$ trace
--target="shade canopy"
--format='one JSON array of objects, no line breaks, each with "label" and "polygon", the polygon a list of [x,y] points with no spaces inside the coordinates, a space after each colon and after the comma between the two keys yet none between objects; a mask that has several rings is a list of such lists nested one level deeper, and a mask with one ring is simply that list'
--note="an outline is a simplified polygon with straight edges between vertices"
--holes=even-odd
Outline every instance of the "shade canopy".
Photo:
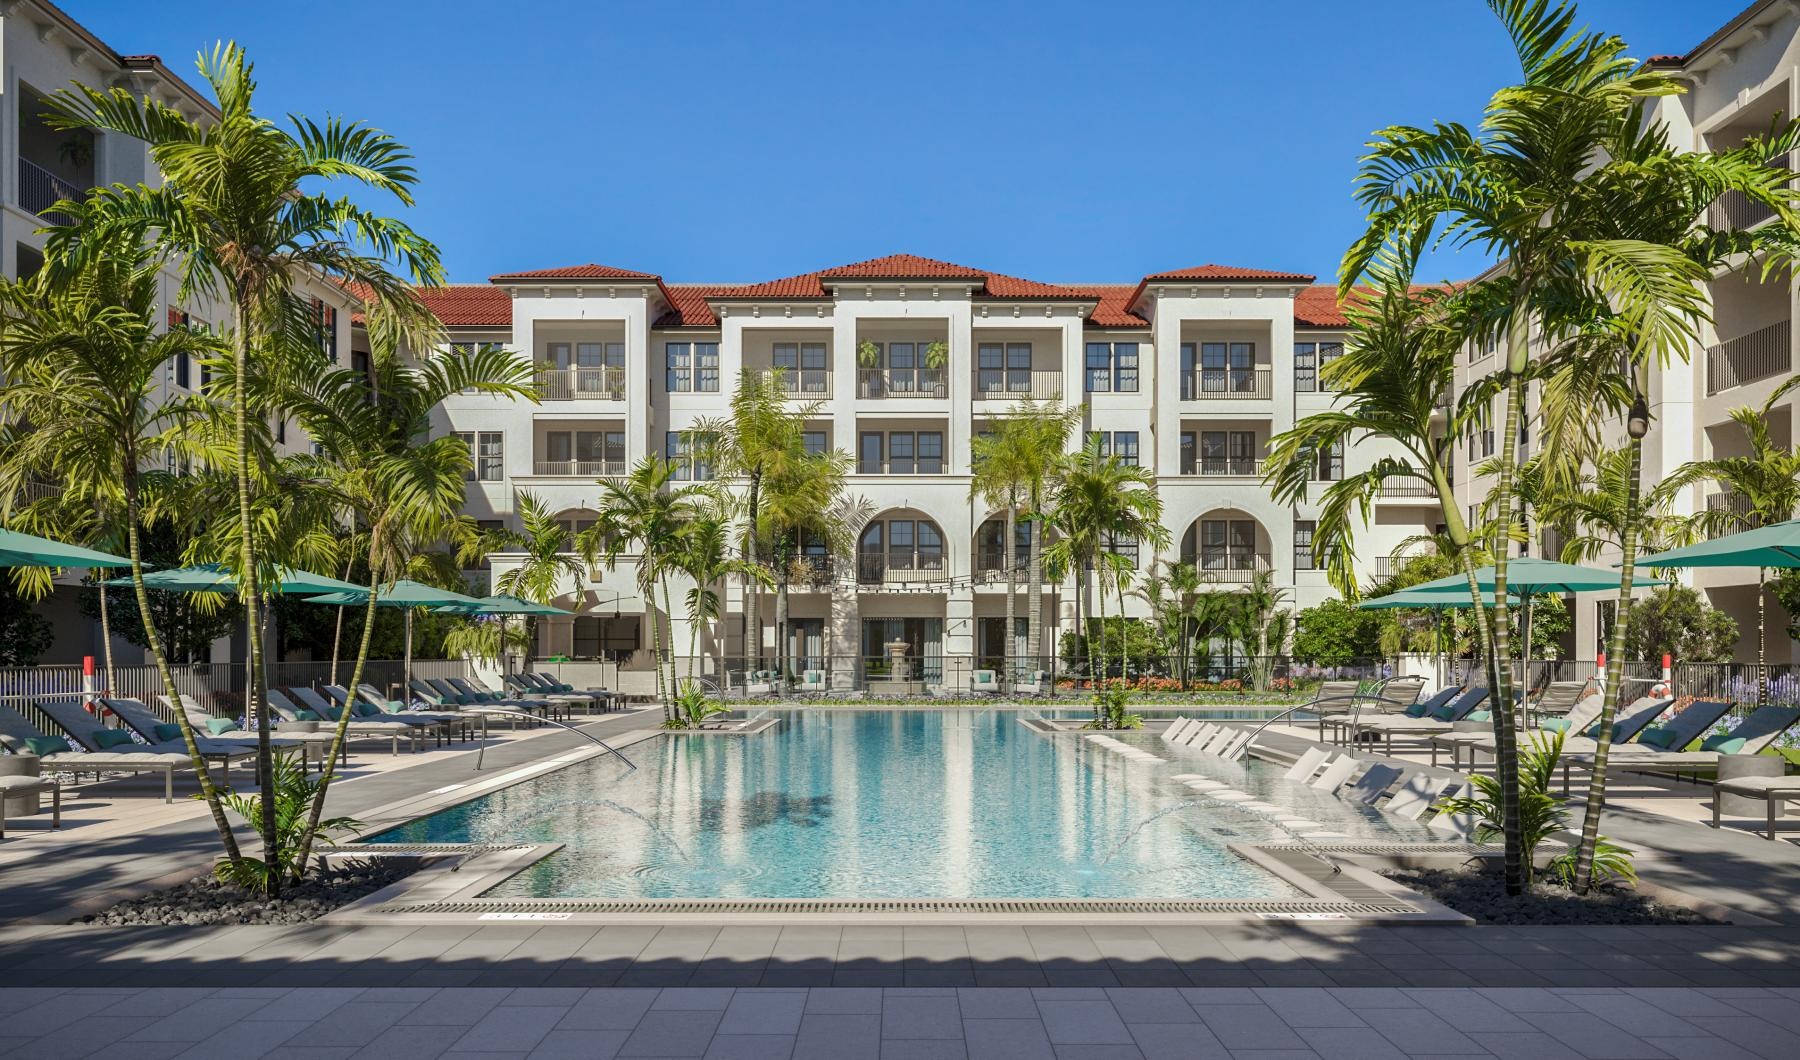
[{"label": "shade canopy", "polygon": [[[1466,593],[1460,596],[1444,592],[1416,592],[1411,588],[1385,596],[1365,601],[1357,605],[1361,609],[1413,609],[1438,611],[1470,609],[1474,606]],[[1482,593],[1482,606],[1494,606],[1494,596],[1491,590]],[[1519,602],[1517,597],[1509,595],[1508,600],[1509,605],[1516,606]]]},{"label": "shade canopy", "polygon": [[[439,607],[447,605],[466,605],[478,603],[476,598],[416,582],[402,579],[384,588],[377,594],[376,605],[382,607]],[[343,606],[365,605],[368,601],[368,587],[355,587],[351,590],[310,597],[310,602]]]},{"label": "shade canopy", "polygon": [[1733,567],[1800,568],[1800,520],[1793,520],[1749,530],[1638,559],[1638,565],[1649,567]]},{"label": "shade canopy", "polygon": [[[1544,593],[1572,593],[1617,590],[1621,579],[1618,571],[1567,564],[1533,557],[1517,557],[1508,562],[1507,588],[1509,592]],[[1462,573],[1406,587],[1402,593],[1468,593],[1468,575]],[[1491,564],[1477,568],[1475,575],[1482,592],[1491,595],[1495,584],[1495,567]],[[1638,586],[1658,586],[1666,583],[1653,579],[1634,580]]]},{"label": "shade canopy", "polygon": [[473,615],[573,616],[573,612],[523,599],[516,596],[502,594],[481,598],[467,604],[450,604],[433,609],[437,611]]},{"label": "shade canopy", "polygon": [[132,566],[130,559],[13,530],[0,530],[0,566],[12,567],[83,568],[124,568]]},{"label": "shade canopy", "polygon": [[[236,593],[237,577],[222,564],[204,564],[149,573],[143,577],[146,588],[180,592]],[[277,571],[271,590],[286,594],[309,594],[362,591],[365,587],[323,575],[281,567]],[[130,577],[119,577],[105,582],[111,586],[128,586],[132,584]]]}]

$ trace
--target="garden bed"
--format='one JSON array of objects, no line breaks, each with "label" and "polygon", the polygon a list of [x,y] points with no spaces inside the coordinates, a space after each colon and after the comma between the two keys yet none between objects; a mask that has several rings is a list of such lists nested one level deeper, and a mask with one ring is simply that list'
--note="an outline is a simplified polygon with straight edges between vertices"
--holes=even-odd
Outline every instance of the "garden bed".
[{"label": "garden bed", "polygon": [[94,925],[206,925],[229,924],[294,924],[313,920],[407,877],[423,864],[417,858],[380,858],[339,864],[316,873],[273,900],[241,891],[206,875],[132,899],[123,901],[98,912],[76,918],[72,923]]},{"label": "garden bed", "polygon": [[1482,923],[1517,925],[1637,925],[1722,923],[1719,919],[1689,908],[1660,901],[1630,888],[1605,884],[1596,885],[1587,896],[1579,895],[1540,873],[1528,895],[1510,896],[1505,893],[1503,870],[1497,862],[1479,866],[1448,869],[1407,868],[1383,869],[1382,874]]}]

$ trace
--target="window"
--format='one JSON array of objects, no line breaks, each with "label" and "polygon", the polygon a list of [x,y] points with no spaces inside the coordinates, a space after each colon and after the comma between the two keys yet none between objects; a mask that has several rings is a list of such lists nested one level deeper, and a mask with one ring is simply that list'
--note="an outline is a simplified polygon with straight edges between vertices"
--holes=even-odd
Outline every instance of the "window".
[{"label": "window", "polygon": [[1255,367],[1255,342],[1202,342],[1197,344],[1198,363],[1194,364],[1194,344],[1183,344],[1182,398],[1186,400],[1230,393],[1253,393],[1257,387]]},{"label": "window", "polygon": [[1198,433],[1199,449],[1199,473],[1205,475],[1251,475],[1257,472],[1257,439],[1254,431],[1204,431]]},{"label": "window", "polygon": [[719,345],[713,342],[680,343],[670,342],[665,345],[666,372],[665,379],[666,390],[671,393],[686,392],[716,393],[719,389]]},{"label": "window", "polygon": [[977,346],[977,389],[979,393],[1003,393],[1030,394],[1032,387],[1031,377],[1032,349],[1030,343],[982,343]]},{"label": "window", "polygon": [[1316,520],[1295,520],[1294,525],[1294,566],[1296,570],[1309,570],[1318,569],[1315,560],[1313,544],[1316,527]]},{"label": "window", "polygon": [[829,449],[827,431],[803,431],[801,435],[802,445],[809,456],[821,456]]},{"label": "window", "polygon": [[825,343],[777,343],[773,345],[772,362],[774,367],[783,370],[783,384],[789,393],[824,394],[828,392],[829,379]]},{"label": "window", "polygon": [[944,470],[944,444],[942,431],[919,431],[915,432],[863,432],[859,435],[858,474],[941,474]]},{"label": "window", "polygon": [[597,430],[566,430],[548,432],[545,436],[545,466],[540,473],[552,475],[623,475],[625,460],[625,434],[621,431]]},{"label": "window", "polygon": [[1137,538],[1115,535],[1109,532],[1104,537],[1103,549],[1124,557],[1134,570],[1139,566],[1139,542]]},{"label": "window", "polygon": [[1482,458],[1492,457],[1495,452],[1495,433],[1491,428],[1481,431],[1481,454]]},{"label": "window", "polygon": [[[988,518],[979,528],[977,534],[977,570],[1003,572],[1007,569],[1006,552],[1002,544],[1005,534],[1005,517]],[[1020,571],[1026,570],[1029,561],[1031,526],[1026,520],[1016,518],[1014,526],[1015,530],[1013,568]]]},{"label": "window", "polygon": [[1297,392],[1330,392],[1329,388],[1319,375],[1319,370],[1342,355],[1343,345],[1338,342],[1295,342],[1294,349],[1295,386]]},{"label": "window", "polygon": [[882,580],[890,571],[925,571],[942,572],[945,568],[944,536],[935,523],[924,519],[891,519],[871,523],[864,531],[858,545],[859,577],[863,580]]},{"label": "window", "polygon": [[1129,466],[1139,466],[1139,432],[1092,432],[1090,436],[1091,444],[1097,445],[1101,454],[1118,458],[1120,462]]},{"label": "window", "polygon": [[1318,451],[1315,481],[1340,481],[1344,475],[1344,446],[1341,438],[1326,448]]},{"label": "window", "polygon": [[[181,354],[172,359],[176,385],[191,390],[196,360],[191,354]],[[172,308],[167,311],[167,326],[169,330],[183,328],[205,331],[209,330],[204,322],[196,321],[186,312]],[[204,364],[200,364],[199,375],[202,387],[210,382],[210,371]]]},{"label": "window", "polygon": [[1243,571],[1256,569],[1258,565],[1255,552],[1256,524],[1250,520],[1202,520],[1198,525],[1198,549],[1183,558],[1197,564],[1202,571]]},{"label": "window", "polygon": [[286,417],[278,417],[275,424],[275,442],[279,445],[285,445],[287,441],[287,421]]},{"label": "window", "polygon": [[321,299],[315,298],[311,302],[316,342],[321,350],[330,361],[336,362],[337,327],[336,308],[326,304]]},{"label": "window", "polygon": [[1179,440],[1180,456],[1179,469],[1181,474],[1190,475],[1198,473],[1197,458],[1197,432],[1185,431],[1180,434]]},{"label": "window", "polygon": [[504,436],[502,432],[456,432],[456,436],[471,447],[472,466],[466,476],[468,481],[500,481],[504,478],[503,443]]},{"label": "window", "polygon": [[876,366],[863,366],[860,376],[863,397],[901,396],[942,397],[947,393],[943,368],[929,368],[927,363],[931,358],[932,341],[875,343],[877,355]]},{"label": "window", "polygon": [[714,477],[706,452],[710,445],[711,436],[699,435],[688,432],[665,432],[665,458],[676,465],[675,479],[681,481],[709,481]]},{"label": "window", "polygon": [[1133,393],[1139,390],[1139,345],[1135,343],[1109,343],[1095,342],[1086,344],[1086,390],[1095,393],[1115,392]]}]

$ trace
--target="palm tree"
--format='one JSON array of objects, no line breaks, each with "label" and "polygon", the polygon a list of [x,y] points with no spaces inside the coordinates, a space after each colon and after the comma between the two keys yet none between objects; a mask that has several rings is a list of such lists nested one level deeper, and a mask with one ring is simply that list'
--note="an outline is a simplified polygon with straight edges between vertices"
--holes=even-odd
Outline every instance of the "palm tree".
[{"label": "palm tree", "polygon": [[[1800,516],[1800,447],[1784,447],[1774,442],[1769,425],[1773,407],[1784,394],[1777,392],[1760,409],[1738,408],[1730,412],[1749,445],[1749,454],[1741,457],[1718,457],[1686,463],[1661,484],[1675,491],[1708,480],[1726,489],[1725,505],[1710,505],[1694,517],[1695,526],[1712,536],[1784,522]],[[1757,585],[1758,639],[1758,706],[1766,702],[1768,690],[1766,631],[1766,568],[1758,568]]]},{"label": "palm tree", "polygon": [[[518,552],[524,557],[495,581],[494,591],[548,606],[559,595],[562,585],[570,579],[576,587],[575,611],[580,612],[587,594],[585,584],[593,556],[580,554],[575,532],[565,522],[554,519],[554,513],[542,499],[526,491],[517,491],[514,506],[522,527],[518,532],[504,526],[481,533],[463,558],[473,560],[493,552]],[[528,669],[536,636],[536,619],[527,617],[524,650]]]},{"label": "palm tree", "polygon": [[[163,366],[175,357],[210,357],[218,350],[211,336],[181,327],[156,334],[160,298],[157,269],[136,243],[122,243],[112,252],[58,283],[45,271],[23,282],[0,281],[0,376],[8,381],[0,392],[0,492],[9,506],[24,484],[42,477],[62,484],[57,507],[116,513],[125,533],[133,586],[150,654],[167,697],[179,704],[179,693],[151,611],[144,583],[141,534],[145,493],[161,487],[167,475],[148,470],[165,452],[186,450],[186,404],[165,401],[159,385]],[[229,865],[237,866],[242,858],[215,784],[184,710],[174,714]]]},{"label": "palm tree", "polygon": [[[443,281],[436,247],[403,223],[368,209],[346,197],[332,198],[312,188],[317,182],[344,181],[390,195],[410,207],[416,174],[407,151],[387,134],[358,122],[293,118],[291,131],[255,112],[253,68],[235,43],[219,45],[196,64],[218,101],[219,116],[195,122],[148,94],[138,99],[123,87],[102,92],[79,83],[50,97],[53,127],[94,129],[143,140],[164,182],[158,187],[115,185],[93,191],[85,202],[58,204],[71,223],[49,229],[46,265],[54,272],[78,268],[126,240],[148,240],[182,270],[182,295],[222,293],[230,306],[239,524],[252,528],[249,362],[254,358],[319,357],[319,316],[303,293],[307,283],[340,282],[392,307],[422,318],[426,311],[391,262],[422,284]],[[247,708],[258,720],[258,775],[272,776],[259,614],[258,545],[254,533],[245,533],[235,570],[246,610],[248,681]],[[271,855],[276,825],[274,799],[262,802],[261,830]]]},{"label": "palm tree", "polygon": [[1235,631],[1237,639],[1253,652],[1252,679],[1254,689],[1260,692],[1266,690],[1272,667],[1271,643],[1277,651],[1285,646],[1289,627],[1288,613],[1282,606],[1288,597],[1286,591],[1275,584],[1272,571],[1256,571],[1243,592],[1236,594],[1237,600]]},{"label": "palm tree", "polygon": [[683,547],[672,564],[692,582],[685,603],[689,623],[688,682],[694,679],[700,628],[721,616],[721,602],[716,586],[733,575],[742,575],[760,590],[774,582],[766,570],[732,554],[728,540],[732,522],[733,497],[721,491],[707,495],[682,543]]},{"label": "palm tree", "polygon": [[[1015,641],[1018,568],[1016,553],[1017,521],[1025,497],[1028,454],[1025,450],[1031,439],[1027,423],[1002,418],[992,432],[978,435],[971,444],[971,478],[969,494],[971,500],[981,500],[988,508],[1003,510],[1003,533],[1000,556],[1006,579],[1003,646],[1003,681],[1010,684],[1016,677]],[[1039,625],[1039,616],[1033,612],[1027,622],[1033,627]]]},{"label": "palm tree", "polygon": [[[399,332],[379,325],[384,306],[371,307],[371,362],[369,370],[339,369],[326,372],[291,393],[291,410],[316,444],[316,455],[289,458],[329,500],[328,511],[348,513],[362,529],[370,580],[360,644],[348,688],[360,685],[370,646],[380,590],[414,569],[435,543],[468,535],[468,523],[461,515],[471,457],[468,446],[452,434],[429,439],[432,411],[446,399],[463,391],[536,400],[531,366],[513,352],[490,346],[471,349],[452,347],[412,365],[405,362],[397,350]],[[312,806],[298,864],[305,865],[352,712],[340,714],[331,751]]]},{"label": "palm tree", "polygon": [[[1070,433],[1078,426],[1084,413],[1081,406],[1064,407],[1053,401],[1039,402],[1027,399],[1016,404],[1008,417],[1009,433],[1015,444],[1011,461],[1017,466],[1024,488],[1024,507],[1028,540],[1027,587],[1027,612],[1031,616],[1027,631],[1027,650],[1034,668],[1050,669],[1043,640],[1042,599],[1045,580],[1044,554],[1048,501],[1064,465]],[[1007,550],[1014,548],[1009,537]]]},{"label": "palm tree", "polygon": [[808,420],[817,417],[825,406],[821,400],[793,406],[780,368],[767,374],[748,368],[742,369],[727,417],[697,419],[688,436],[699,444],[719,478],[746,478],[745,516],[742,531],[742,554],[745,561],[744,584],[745,649],[754,670],[762,664],[762,632],[758,580],[750,573],[761,561],[762,504],[766,479],[806,455],[801,435]]},{"label": "palm tree", "polygon": [[[599,556],[612,569],[629,546],[637,547],[636,585],[646,605],[645,619],[649,624],[651,652],[655,661],[657,693],[664,703],[666,717],[672,718],[672,696],[676,679],[671,668],[664,681],[662,620],[673,615],[667,585],[669,575],[678,571],[688,536],[700,521],[715,491],[707,484],[674,485],[677,464],[648,455],[621,478],[602,478],[599,516],[593,525],[577,534],[577,549],[581,554]],[[658,617],[658,589],[663,619]]]},{"label": "palm tree", "polygon": [[852,463],[849,455],[839,449],[811,455],[802,452],[789,457],[766,477],[761,535],[771,546],[776,573],[777,610],[776,625],[784,675],[790,671],[789,592],[796,566],[804,563],[805,547],[809,541],[822,545],[827,556],[836,557],[852,553],[858,533],[873,513],[864,500],[845,497],[843,490]]}]

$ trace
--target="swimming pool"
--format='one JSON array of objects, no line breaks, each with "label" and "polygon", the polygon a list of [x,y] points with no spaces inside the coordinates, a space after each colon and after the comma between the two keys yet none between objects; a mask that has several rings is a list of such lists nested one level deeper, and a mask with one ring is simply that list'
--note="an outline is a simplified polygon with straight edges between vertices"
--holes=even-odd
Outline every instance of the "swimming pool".
[{"label": "swimming pool", "polygon": [[370,837],[372,843],[561,843],[563,848],[486,893],[493,898],[708,899],[719,898],[1269,898],[1292,898],[1295,888],[1227,846],[1292,838],[1266,816],[1198,796],[1170,778],[1175,773],[1205,773],[1348,836],[1388,840],[1426,838],[1425,831],[1283,781],[1274,766],[1233,763],[1170,747],[1149,734],[1124,737],[1170,760],[1164,765],[1137,764],[1075,736],[1046,736],[1021,724],[1018,710],[779,710],[780,726],[761,736],[664,736],[631,747],[635,773],[610,756],[589,759]]}]

